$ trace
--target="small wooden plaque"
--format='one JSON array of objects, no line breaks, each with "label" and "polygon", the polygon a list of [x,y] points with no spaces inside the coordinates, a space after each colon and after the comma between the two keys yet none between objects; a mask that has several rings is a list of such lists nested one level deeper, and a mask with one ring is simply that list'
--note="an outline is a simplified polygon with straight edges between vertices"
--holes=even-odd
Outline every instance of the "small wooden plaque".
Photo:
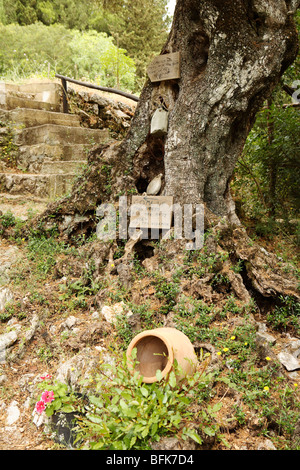
[{"label": "small wooden plaque", "polygon": [[152,229],[160,229],[169,230],[171,226],[173,207],[173,197],[165,196],[132,196],[132,201],[130,215],[131,216],[129,228]]},{"label": "small wooden plaque", "polygon": [[147,72],[151,82],[156,82],[166,80],[176,79],[180,78],[180,55],[179,51],[174,53],[160,55],[154,58],[152,62],[148,67]]}]

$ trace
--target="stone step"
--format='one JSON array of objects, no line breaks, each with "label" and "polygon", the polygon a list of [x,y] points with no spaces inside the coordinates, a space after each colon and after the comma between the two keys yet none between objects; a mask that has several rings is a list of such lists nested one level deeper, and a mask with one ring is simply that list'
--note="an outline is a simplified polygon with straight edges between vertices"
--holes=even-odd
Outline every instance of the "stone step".
[{"label": "stone step", "polygon": [[80,117],[77,115],[68,114],[64,114],[59,112],[54,112],[41,109],[19,108],[11,110],[0,110],[1,119],[11,122],[14,125],[21,125],[27,127],[36,127],[40,125],[49,124],[61,125],[65,126],[80,127]]},{"label": "stone step", "polygon": [[0,82],[0,103],[1,101],[1,95],[13,96],[23,98],[21,97],[45,103],[50,103],[54,105],[59,105],[61,97],[62,89],[60,84],[52,82],[32,82],[20,84],[11,84]]},{"label": "stone step", "polygon": [[[24,160],[18,159],[16,166],[19,169],[16,171],[22,171],[23,173],[36,174],[72,174],[76,175],[79,173],[81,173],[87,163],[87,160],[81,160],[69,161],[65,160],[59,161],[54,161],[44,157],[44,156],[39,157],[41,158],[29,160],[24,158]],[[5,173],[13,173],[15,170],[10,171],[5,164],[0,162],[0,172]]]},{"label": "stone step", "polygon": [[47,102],[39,101],[30,98],[10,95],[11,94],[0,94],[0,108],[10,110],[18,108],[22,108],[39,109],[56,112],[61,112],[61,104],[55,104]]},{"label": "stone step", "polygon": [[73,174],[39,174],[17,173],[0,173],[0,193],[5,194],[9,193],[10,196],[22,196],[26,197],[31,196],[43,199],[53,199],[67,193],[71,188],[76,176]]},{"label": "stone step", "polygon": [[46,174],[72,174],[76,175],[77,174],[82,173],[83,169],[88,161],[62,161],[58,162],[48,161],[44,161],[42,164],[41,171],[39,171],[39,173]]},{"label": "stone step", "polygon": [[34,145],[19,146],[19,154],[18,161],[21,166],[28,171],[29,166],[32,164],[38,164],[43,162],[44,160],[49,161],[82,161],[87,159],[87,155],[90,148],[90,146],[86,144],[59,144],[55,145],[43,144],[38,144]]},{"label": "stone step", "polygon": [[15,141],[16,145],[31,145],[44,143],[49,145],[78,144],[87,144],[91,146],[95,144],[103,143],[109,140],[109,132],[106,128],[102,130],[78,127],[54,125],[52,124],[46,124],[40,126],[32,127],[21,130],[16,136]]}]

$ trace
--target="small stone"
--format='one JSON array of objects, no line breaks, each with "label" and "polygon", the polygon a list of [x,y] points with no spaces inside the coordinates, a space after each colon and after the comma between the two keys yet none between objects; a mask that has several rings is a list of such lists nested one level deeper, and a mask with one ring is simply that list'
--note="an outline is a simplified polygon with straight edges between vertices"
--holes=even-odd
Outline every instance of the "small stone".
[{"label": "small stone", "polygon": [[20,415],[20,411],[17,405],[19,404],[15,401],[13,401],[8,408],[7,411],[6,425],[9,426],[13,424],[19,419]]},{"label": "small stone", "polygon": [[99,319],[100,316],[99,312],[95,311],[91,314],[91,318],[95,319]]},{"label": "small stone", "polygon": [[7,303],[11,302],[13,298],[13,296],[12,292],[7,288],[5,287],[0,289],[0,311],[3,311]]},{"label": "small stone", "polygon": [[12,345],[16,342],[18,337],[16,331],[14,330],[10,331],[10,332],[0,335],[0,362],[1,362],[5,361],[6,349]]},{"label": "small stone", "polygon": [[0,385],[1,385],[7,380],[7,376],[5,374],[1,374],[0,377]]},{"label": "small stone", "polygon": [[261,323],[257,322],[258,327],[258,331],[257,335],[258,339],[262,341],[263,342],[264,340],[268,342],[270,344],[275,344],[276,340],[276,338],[271,335],[267,332],[267,327],[265,323]]},{"label": "small stone", "polygon": [[120,302],[110,306],[104,306],[101,311],[102,314],[108,323],[114,324],[116,321],[116,317],[119,315],[125,315],[129,318],[132,314],[132,312],[128,310],[124,302]]},{"label": "small stone", "polygon": [[34,408],[33,415],[33,422],[38,428],[43,425],[47,424],[49,420],[45,414],[46,413],[41,414],[37,413],[35,409]]},{"label": "small stone", "polygon": [[293,371],[299,369],[300,369],[300,362],[291,354],[284,352],[282,352],[277,355],[277,356],[279,360],[288,371]]},{"label": "small stone", "polygon": [[266,439],[262,442],[264,443],[259,444],[257,450],[277,450],[275,446],[274,445],[271,440],[267,439]]},{"label": "small stone", "polygon": [[69,316],[61,325],[61,329],[68,328],[68,329],[72,329],[75,325],[77,322],[78,324],[78,319],[76,317],[72,316]]},{"label": "small stone", "polygon": [[296,358],[298,358],[300,355],[300,340],[296,338],[290,338],[290,342],[289,343],[286,347],[286,352],[290,353],[292,355]]}]

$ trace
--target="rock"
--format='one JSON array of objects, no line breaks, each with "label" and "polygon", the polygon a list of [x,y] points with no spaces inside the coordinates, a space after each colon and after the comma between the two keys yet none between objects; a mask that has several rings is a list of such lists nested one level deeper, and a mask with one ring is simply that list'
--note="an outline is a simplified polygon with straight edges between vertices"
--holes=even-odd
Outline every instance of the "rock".
[{"label": "rock", "polygon": [[104,306],[101,311],[102,316],[103,315],[107,322],[111,324],[115,324],[117,320],[117,316],[125,315],[129,318],[132,314],[132,313],[127,307],[124,302],[120,302],[110,306]]},{"label": "rock", "polygon": [[77,215],[73,216],[68,215],[64,216],[63,221],[60,225],[59,228],[61,231],[67,231],[70,227],[71,226],[75,226],[82,223],[87,222],[89,219],[86,217]]},{"label": "rock", "polygon": [[257,322],[258,330],[257,335],[256,335],[258,340],[262,343],[266,342],[270,344],[275,344],[276,340],[274,337],[267,332],[267,327],[265,323],[263,323]]},{"label": "rock", "polygon": [[0,377],[0,386],[7,380],[7,376],[5,374],[1,374]]},{"label": "rock", "polygon": [[38,428],[43,425],[47,425],[49,423],[49,419],[46,415],[45,413],[40,414],[35,411],[37,410],[34,409],[32,414],[33,416],[33,422]]},{"label": "rock", "polygon": [[156,257],[152,257],[150,258],[144,258],[146,259],[142,261],[142,264],[146,270],[146,271],[151,272],[157,271],[159,263],[157,258]]},{"label": "rock", "polygon": [[[21,358],[24,353],[26,350],[27,344],[31,341],[35,334],[40,324],[38,315],[34,314],[31,320],[31,324],[29,329],[26,330],[24,335],[23,338],[21,338],[19,347],[12,357],[12,360],[16,360],[17,358]],[[14,324],[14,331],[18,330],[20,333],[21,327],[22,326],[18,324]]]},{"label": "rock", "polygon": [[17,405],[18,405],[18,403],[17,401],[13,401],[7,409],[7,413],[6,424],[8,426],[10,426],[15,423],[19,419],[20,415],[20,411]]},{"label": "rock", "polygon": [[96,320],[100,318],[100,315],[98,311],[94,311],[93,313],[92,311],[91,318]]},{"label": "rock", "polygon": [[132,267],[124,263],[120,263],[117,267],[117,272],[119,276],[120,282],[126,289],[130,288],[132,279],[131,268]]},{"label": "rock", "polygon": [[130,315],[128,319],[128,323],[133,331],[135,331],[135,332],[141,329],[141,318],[139,313],[134,314]]},{"label": "rock", "polygon": [[151,446],[153,450],[173,451],[174,450],[195,450],[198,448],[196,442],[191,439],[188,439],[184,441],[183,440],[171,437],[165,437],[167,438],[162,438],[159,442],[153,443]]},{"label": "rock", "polygon": [[267,439],[265,439],[264,442],[258,445],[257,450],[277,450],[275,446],[274,445],[271,440]]},{"label": "rock", "polygon": [[31,325],[29,330],[25,332],[24,342],[27,343],[32,339],[37,330],[39,326],[39,318],[37,314],[34,314],[31,321]]},{"label": "rock", "polygon": [[296,358],[298,358],[300,355],[300,340],[296,338],[291,337],[288,335],[286,336],[289,338],[289,342],[286,347],[285,350],[285,352],[287,352],[294,356]]},{"label": "rock", "polygon": [[84,350],[72,357],[68,360],[60,364],[56,372],[55,380],[59,382],[69,384],[75,391],[79,386],[79,382],[83,379],[88,378],[90,372],[96,368],[99,363],[99,353],[91,348],[85,348]]},{"label": "rock", "polygon": [[66,329],[64,328],[71,329],[78,323],[78,319],[76,317],[72,316],[70,316],[61,324],[60,329]]},{"label": "rock", "polygon": [[[5,251],[1,252],[1,259],[0,274],[0,278],[3,284],[8,282],[10,278],[10,269],[12,266],[16,261],[19,253],[19,249],[18,248],[14,246],[9,246],[11,247],[5,248]],[[3,246],[2,251],[4,248]]]},{"label": "rock", "polygon": [[277,356],[282,365],[286,368],[288,372],[300,369],[300,363],[293,355],[283,351],[284,352],[280,352]]},{"label": "rock", "polygon": [[0,363],[5,361],[7,348],[14,344],[17,340],[18,338],[17,334],[15,330],[10,331],[10,332],[0,335]]},{"label": "rock", "polygon": [[7,303],[11,302],[13,299],[13,295],[9,288],[5,287],[2,287],[0,290],[0,311],[3,311]]}]

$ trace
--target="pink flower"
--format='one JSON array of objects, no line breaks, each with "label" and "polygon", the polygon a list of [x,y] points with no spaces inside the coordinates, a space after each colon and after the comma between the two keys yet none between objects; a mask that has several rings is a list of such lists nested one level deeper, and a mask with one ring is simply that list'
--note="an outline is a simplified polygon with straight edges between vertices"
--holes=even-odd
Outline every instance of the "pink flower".
[{"label": "pink flower", "polygon": [[35,410],[36,408],[36,412],[40,414],[45,410],[46,406],[44,402],[44,401],[41,400],[37,402],[36,405]]},{"label": "pink flower", "polygon": [[44,403],[51,403],[54,399],[54,392],[52,391],[44,391],[41,396],[41,400],[42,399]]},{"label": "pink flower", "polygon": [[51,375],[47,374],[44,376],[39,377],[43,380],[47,379],[51,379],[53,377]]}]

